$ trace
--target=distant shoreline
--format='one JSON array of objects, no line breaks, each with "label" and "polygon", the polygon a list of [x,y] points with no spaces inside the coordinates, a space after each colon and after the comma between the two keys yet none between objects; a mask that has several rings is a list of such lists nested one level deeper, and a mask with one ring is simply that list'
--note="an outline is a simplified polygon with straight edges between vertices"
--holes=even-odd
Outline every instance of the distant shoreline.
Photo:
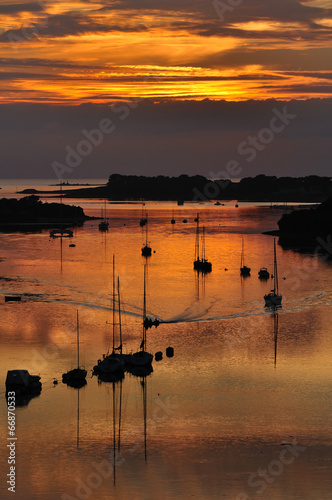
[{"label": "distant shoreline", "polygon": [[[32,188],[23,190],[19,194],[61,195],[65,198],[101,198],[116,201],[168,201],[189,202],[197,202],[237,200],[243,202],[288,203],[286,202],[309,203],[322,202],[332,195],[332,181],[330,177],[309,176],[296,178],[259,175],[253,178],[249,177],[235,182],[229,179],[219,179],[212,180],[200,175],[190,176],[182,174],[177,177],[159,176],[152,177],[132,175],[112,174],[106,184],[90,187],[78,187],[74,189],[65,189],[48,191],[43,189],[37,190]],[[69,186],[61,184],[62,188]]]}]

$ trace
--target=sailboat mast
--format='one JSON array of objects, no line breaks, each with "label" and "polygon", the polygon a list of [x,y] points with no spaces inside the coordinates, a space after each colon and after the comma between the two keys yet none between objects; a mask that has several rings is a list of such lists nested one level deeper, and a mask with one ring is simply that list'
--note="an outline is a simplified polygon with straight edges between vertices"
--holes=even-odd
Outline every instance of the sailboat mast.
[{"label": "sailboat mast", "polygon": [[146,222],[147,220],[146,225],[146,247],[148,244],[148,217],[146,212]]},{"label": "sailboat mast", "polygon": [[113,253],[113,351],[114,353],[115,341],[115,256]]},{"label": "sailboat mast", "polygon": [[79,367],[79,314],[77,309],[77,359],[78,357],[77,361],[78,369]]},{"label": "sailboat mast", "polygon": [[241,262],[241,267],[244,267],[244,241],[242,236],[242,247]]},{"label": "sailboat mast", "polygon": [[276,247],[276,241],[274,238],[274,288],[277,294],[278,294],[278,275],[277,264]]},{"label": "sailboat mast", "polygon": [[203,261],[205,261],[205,226],[203,226],[202,244],[202,247]]},{"label": "sailboat mast", "polygon": [[196,232],[195,249],[195,261],[199,260],[199,215],[197,212],[197,221]]},{"label": "sailboat mast", "polygon": [[143,350],[146,350],[146,328],[144,323],[146,318],[146,265],[144,265],[144,288],[143,307]]},{"label": "sailboat mast", "polygon": [[121,318],[121,311],[120,294],[120,290],[119,279],[119,275],[118,277],[117,285],[118,287],[118,305],[119,323],[119,328],[120,346],[120,352],[122,355],[122,335]]}]

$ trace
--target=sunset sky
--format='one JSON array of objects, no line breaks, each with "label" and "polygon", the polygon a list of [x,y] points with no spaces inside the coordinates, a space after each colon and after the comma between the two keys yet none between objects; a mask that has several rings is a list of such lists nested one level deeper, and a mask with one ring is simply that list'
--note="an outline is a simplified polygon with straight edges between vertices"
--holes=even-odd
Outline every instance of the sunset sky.
[{"label": "sunset sky", "polygon": [[[332,98],[332,0],[222,0],[218,1],[196,0],[59,0],[39,1],[19,0],[0,4],[0,88],[1,104],[21,105],[21,117],[27,112],[24,106],[28,103],[49,105],[49,123],[54,123],[54,106],[74,106],[90,103],[109,106],[113,101],[142,98],[158,106],[175,100],[190,103],[194,101],[239,101],[276,99],[282,101]],[[7,173],[25,158],[13,155],[5,149],[6,158],[10,161],[3,166]],[[10,141],[23,140],[14,134],[12,126],[0,115],[0,128],[11,132]],[[38,153],[32,152],[34,166],[39,158],[46,162],[40,145]],[[122,167],[130,172],[128,159]],[[88,120],[87,126],[93,127],[94,123]],[[196,166],[192,173],[207,173],[198,171]],[[324,150],[324,159],[330,152]],[[84,174],[88,174],[88,161]],[[42,111],[36,106],[37,114]],[[243,125],[237,124],[236,131]],[[267,126],[262,120],[261,127]],[[30,146],[34,139],[30,136]],[[158,108],[157,114],[163,116]]]},{"label": "sunset sky", "polygon": [[332,1],[264,0],[232,0],[227,1],[187,0],[99,0],[67,0],[33,2],[21,1],[0,4],[2,34],[0,39],[2,101],[7,102],[35,101],[50,102],[105,102],[120,97],[137,96],[158,98],[165,97],[180,98],[241,100],[250,98],[261,99],[272,97],[284,99],[331,95],[332,23]]}]

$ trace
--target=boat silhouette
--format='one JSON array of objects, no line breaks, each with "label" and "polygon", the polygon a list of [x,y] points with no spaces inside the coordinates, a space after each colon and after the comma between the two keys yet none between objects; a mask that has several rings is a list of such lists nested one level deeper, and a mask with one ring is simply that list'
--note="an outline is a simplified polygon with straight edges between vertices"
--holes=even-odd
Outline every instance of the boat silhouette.
[{"label": "boat silhouette", "polygon": [[212,264],[206,259],[205,250],[205,229],[204,225],[202,229],[201,250],[200,254],[200,234],[199,217],[198,213],[196,218],[197,224],[196,229],[195,252],[194,269],[200,272],[207,273],[212,271]]},{"label": "boat silhouette", "polygon": [[241,259],[241,263],[240,272],[242,276],[250,276],[251,268],[247,267],[244,263],[244,240],[242,236],[242,248]]},{"label": "boat silhouette", "polygon": [[269,293],[264,296],[265,304],[268,307],[280,307],[281,305],[282,300],[282,296],[279,292],[278,285],[278,269],[277,262],[276,245],[276,241],[274,238],[274,274],[273,276],[274,284],[273,288],[270,293]]},{"label": "boat silhouette", "polygon": [[87,370],[80,368],[79,347],[79,314],[77,309],[77,368],[70,370],[62,375],[62,382],[72,387],[77,388],[84,386],[87,382],[86,383]]},{"label": "boat silhouette", "polygon": [[[147,339],[146,332],[149,327],[150,321],[153,323],[153,320],[152,320],[146,316],[146,263],[144,266],[144,283],[143,306],[143,333],[139,351],[135,352],[136,353],[131,354],[129,360],[131,367],[149,367],[153,360],[153,355],[146,350],[147,344]],[[158,326],[159,320],[154,320],[158,322],[155,326]]]},{"label": "boat silhouette", "polygon": [[112,373],[124,371],[125,363],[125,356],[122,352],[122,340],[121,317],[121,310],[119,286],[119,278],[118,281],[118,299],[119,327],[119,341],[120,343],[118,347],[115,347],[115,318],[116,314],[115,297],[115,256],[113,253],[113,272],[112,281],[113,285],[112,290],[112,352],[110,353],[104,354],[102,359],[99,359],[97,365],[94,366],[94,373],[97,374],[112,374]]}]

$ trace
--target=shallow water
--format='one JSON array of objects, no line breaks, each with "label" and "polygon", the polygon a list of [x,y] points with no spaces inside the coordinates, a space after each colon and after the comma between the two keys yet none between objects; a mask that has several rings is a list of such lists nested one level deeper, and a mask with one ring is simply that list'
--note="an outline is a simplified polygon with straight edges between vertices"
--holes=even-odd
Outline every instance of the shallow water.
[{"label": "shallow water", "polygon": [[[261,282],[256,275],[261,266],[273,267],[273,239],[260,233],[265,230],[274,229],[282,211],[250,206],[234,207],[234,202],[221,207],[206,204],[178,207],[171,203],[147,203],[149,215],[149,240],[155,253],[147,260],[147,308],[150,315],[161,320],[161,325],[148,331],[148,351],[163,351],[163,361],[153,363],[153,373],[144,379],[127,374],[121,383],[99,383],[91,374],[92,367],[112,344],[112,258],[115,253],[116,274],[120,276],[124,349],[128,352],[139,349],[142,331],[143,279],[144,259],[139,252],[145,239],[145,229],[139,228],[141,205],[109,204],[110,231],[100,234],[97,221],[89,221],[75,230],[73,239],[50,239],[47,230],[37,234],[0,234],[0,294],[21,293],[22,303],[0,302],[1,379],[3,383],[8,369],[22,368],[41,375],[43,384],[42,394],[17,410],[17,500],[49,500],[74,498],[165,499],[246,499],[250,498],[320,500],[331,499],[331,448],[332,444],[331,379],[332,328],[331,317],[332,291],[331,265],[312,256],[277,249],[283,306],[276,316],[264,307],[263,295],[272,287],[272,281]],[[88,369],[88,385],[78,391],[52,381],[76,363],[76,312],[78,308],[80,321],[81,364]],[[213,266],[212,273],[199,278],[193,270],[196,208],[206,228],[206,253]],[[8,470],[6,450],[6,400],[2,392],[1,417],[3,433],[1,454],[2,496],[11,498],[3,479]],[[239,276],[242,234],[244,238],[246,263],[252,269],[251,277],[244,279]],[[100,215],[101,204],[96,200],[74,200],[90,215]],[[174,347],[175,357],[167,358],[164,351],[168,346]],[[170,225],[173,209],[176,225]]]}]

